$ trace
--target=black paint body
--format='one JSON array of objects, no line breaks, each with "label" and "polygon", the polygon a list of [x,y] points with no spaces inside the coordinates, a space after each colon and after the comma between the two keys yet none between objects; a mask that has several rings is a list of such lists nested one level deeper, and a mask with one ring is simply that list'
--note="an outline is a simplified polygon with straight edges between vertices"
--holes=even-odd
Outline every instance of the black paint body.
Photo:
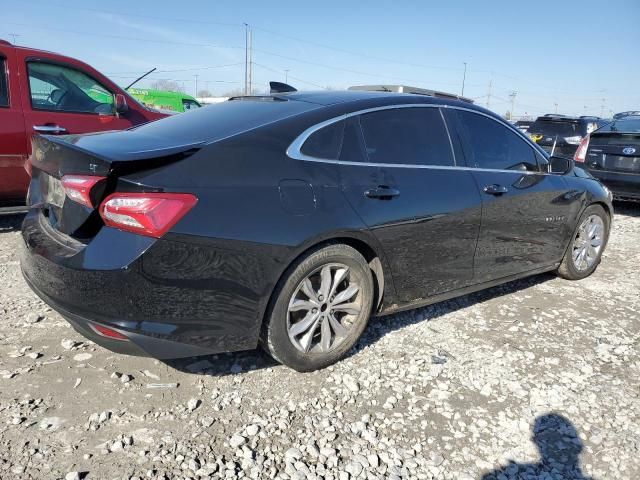
[{"label": "black paint body", "polygon": [[[610,199],[600,183],[576,167],[564,175],[510,171],[482,171],[467,167],[461,138],[451,135],[456,167],[445,169],[298,160],[287,155],[287,149],[303,131],[323,121],[366,109],[403,104],[422,104],[443,110],[461,108],[482,113],[513,129],[489,111],[461,102],[414,95],[356,92],[282,94],[265,100],[234,100],[223,108],[264,109],[243,128],[242,118],[230,118],[227,135],[209,132],[216,119],[217,106],[200,109],[125,132],[52,139],[41,137],[34,142],[33,179],[29,196],[31,208],[23,224],[24,247],[21,264],[26,279],[34,290],[85,335],[115,351],[166,358],[255,348],[272,294],[288,267],[308,250],[327,241],[344,241],[361,250],[369,260],[377,256],[381,268],[379,313],[414,307],[557,267],[575,229],[577,219],[586,206],[598,201],[612,214]],[[105,227],[96,212],[65,199],[62,208],[47,204],[46,175],[87,174],[89,164],[93,165],[91,173],[109,176],[96,201],[114,191],[153,191],[186,192],[196,195],[199,202],[160,240]],[[112,327],[128,336],[131,342],[106,340],[87,328],[87,321]],[[380,184],[399,190],[393,198],[368,198],[363,192]],[[483,192],[484,185],[506,185],[507,193],[496,196]],[[531,143],[544,170],[547,156]],[[178,132],[192,132],[188,138]]]}]

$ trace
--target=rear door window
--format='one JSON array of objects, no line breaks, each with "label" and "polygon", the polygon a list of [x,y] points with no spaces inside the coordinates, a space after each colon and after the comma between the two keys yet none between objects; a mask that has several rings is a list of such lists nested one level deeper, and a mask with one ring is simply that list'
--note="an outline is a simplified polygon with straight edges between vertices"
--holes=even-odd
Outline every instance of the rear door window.
[{"label": "rear door window", "polygon": [[507,127],[492,119],[479,114],[465,111],[457,111],[458,123],[465,146],[465,155],[468,166],[478,168],[504,170],[539,171],[534,150],[525,140]]},{"label": "rear door window", "polygon": [[313,133],[305,142],[300,150],[302,154],[319,159],[327,159],[334,160],[338,158],[338,154],[341,144],[344,125],[344,121],[338,121],[322,128]]},{"label": "rear door window", "polygon": [[5,107],[9,106],[8,97],[8,88],[6,68],[6,62],[5,58],[0,57],[0,107]]},{"label": "rear door window", "polygon": [[200,108],[201,106],[198,102],[188,99],[184,99],[182,100],[183,108],[185,111],[197,108]]},{"label": "rear door window", "polygon": [[455,165],[450,141],[442,117],[438,108],[416,108],[395,108],[378,111],[361,115],[360,119],[367,155],[370,162],[378,164],[398,164],[421,165],[450,166]]},{"label": "rear door window", "polygon": [[111,92],[85,73],[75,69],[56,64],[41,62],[27,62],[32,109],[75,113],[112,114],[114,98]]}]

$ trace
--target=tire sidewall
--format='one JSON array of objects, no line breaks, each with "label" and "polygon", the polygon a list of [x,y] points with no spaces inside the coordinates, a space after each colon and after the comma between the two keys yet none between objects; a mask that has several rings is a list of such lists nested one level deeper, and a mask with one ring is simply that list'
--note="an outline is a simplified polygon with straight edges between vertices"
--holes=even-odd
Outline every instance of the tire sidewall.
[{"label": "tire sidewall", "polygon": [[[278,361],[299,371],[310,371],[322,368],[334,363],[347,353],[356,342],[366,327],[371,312],[373,296],[373,283],[369,267],[365,259],[354,249],[345,245],[332,245],[313,252],[290,269],[283,284],[279,290],[275,301],[271,310],[265,336],[266,346],[270,354]],[[290,341],[287,330],[287,312],[290,299],[300,283],[308,275],[321,266],[330,263],[342,263],[349,267],[352,273],[357,275],[363,298],[363,308],[351,327],[348,335],[336,349],[326,354],[306,354],[298,350]]]}]

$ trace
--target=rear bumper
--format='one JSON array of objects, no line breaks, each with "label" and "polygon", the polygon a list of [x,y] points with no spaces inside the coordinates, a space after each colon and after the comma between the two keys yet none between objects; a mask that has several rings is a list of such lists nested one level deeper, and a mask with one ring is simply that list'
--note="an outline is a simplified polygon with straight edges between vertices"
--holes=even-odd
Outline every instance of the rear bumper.
[{"label": "rear bumper", "polygon": [[640,174],[616,172],[592,169],[588,169],[589,173],[598,179],[612,191],[614,198],[622,200],[640,201]]},{"label": "rear bumper", "polygon": [[[256,279],[254,269],[238,264],[232,252],[222,253],[214,246],[186,243],[164,239],[157,240],[103,227],[89,245],[70,242],[65,243],[46,227],[46,220],[38,210],[32,209],[25,218],[22,233],[24,241],[21,256],[22,272],[29,286],[48,304],[57,311],[83,335],[106,348],[121,353],[166,359],[256,348],[263,308],[262,296],[259,291],[241,283],[244,278]],[[126,336],[128,340],[115,340],[100,336],[91,328],[91,324],[105,326]],[[229,262],[244,272],[244,276],[231,269]]]}]

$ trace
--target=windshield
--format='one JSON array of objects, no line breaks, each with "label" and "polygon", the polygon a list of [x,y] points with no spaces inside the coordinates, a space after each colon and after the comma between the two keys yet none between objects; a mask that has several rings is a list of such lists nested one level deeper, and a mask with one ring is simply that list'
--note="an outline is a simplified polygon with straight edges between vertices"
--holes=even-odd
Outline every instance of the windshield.
[{"label": "windshield", "polygon": [[553,136],[566,137],[581,136],[584,134],[580,130],[578,122],[565,121],[536,120],[528,130],[528,133],[533,134],[540,134],[546,136]]}]

